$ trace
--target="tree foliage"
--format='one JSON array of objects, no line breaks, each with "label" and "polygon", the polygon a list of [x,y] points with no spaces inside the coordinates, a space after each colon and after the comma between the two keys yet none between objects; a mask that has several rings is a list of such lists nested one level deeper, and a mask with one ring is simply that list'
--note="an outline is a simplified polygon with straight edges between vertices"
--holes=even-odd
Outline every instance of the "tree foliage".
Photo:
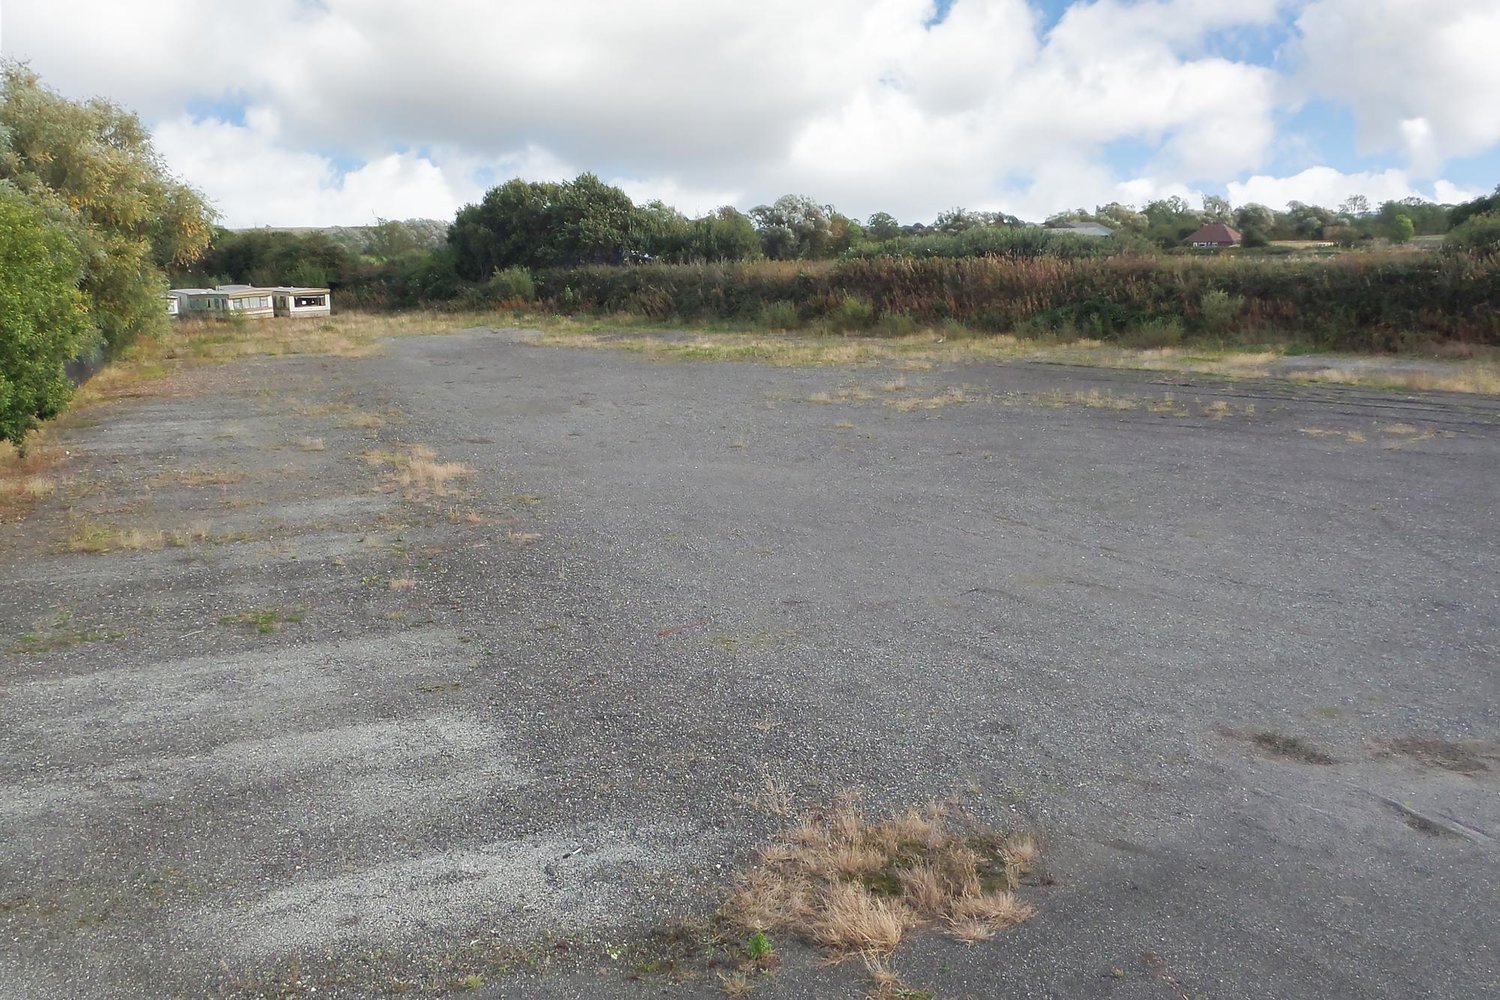
[{"label": "tree foliage", "polygon": [[512,267],[538,269],[624,262],[638,247],[644,220],[624,191],[605,184],[593,174],[586,173],[567,183],[536,182],[514,179],[489,190],[479,204],[466,206],[458,212],[448,237],[460,276],[471,281],[484,281],[497,270]]},{"label": "tree foliage", "polygon": [[1444,250],[1492,260],[1500,259],[1500,207],[1494,211],[1466,217],[1465,221],[1450,232],[1444,240]]},{"label": "tree foliage", "polygon": [[44,86],[34,72],[14,62],[0,66],[0,180],[8,180],[48,218],[64,227],[82,252],[81,288],[92,322],[112,348],[118,349],[137,336],[161,331],[166,319],[161,297],[165,289],[164,267],[188,265],[206,248],[212,234],[213,213],[200,194],[172,178],[152,146],[148,132],[137,116],[103,99],[74,103]]},{"label": "tree foliage", "polygon": [[1500,212],[1500,185],[1495,190],[1491,195],[1485,196],[1454,206],[1449,215],[1449,220],[1452,227],[1460,227],[1474,217],[1493,213]]},{"label": "tree foliage", "polygon": [[49,220],[10,184],[0,183],[0,438],[24,447],[25,437],[38,421],[57,414],[72,392],[63,367],[67,361],[86,351],[95,337],[78,284],[83,272],[83,257],[66,230]]},{"label": "tree foliage", "polygon": [[358,263],[355,254],[320,230],[302,233],[267,229],[232,231],[220,229],[191,272],[184,274],[182,281],[195,284],[243,283],[261,286],[291,285],[317,287],[339,287],[347,281]]},{"label": "tree foliage", "polygon": [[831,208],[820,204],[808,197],[799,195],[784,195],[770,205],[756,206],[749,213],[759,235],[762,251],[770,259],[815,259],[826,256],[832,240]]}]

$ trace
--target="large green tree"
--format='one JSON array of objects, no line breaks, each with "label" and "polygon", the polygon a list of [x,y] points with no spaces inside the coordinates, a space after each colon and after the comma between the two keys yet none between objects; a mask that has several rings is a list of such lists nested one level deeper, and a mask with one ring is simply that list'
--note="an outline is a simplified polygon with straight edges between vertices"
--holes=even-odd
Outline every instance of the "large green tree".
[{"label": "large green tree", "polygon": [[764,254],[773,259],[813,259],[826,256],[833,239],[831,214],[832,207],[821,205],[806,196],[784,195],[771,205],[756,206],[749,214],[758,232]]},{"label": "large green tree", "polygon": [[185,279],[210,284],[225,282],[268,286],[291,285],[318,287],[342,285],[357,263],[354,253],[321,231],[302,233],[260,229],[235,232],[220,229],[211,245]]},{"label": "large green tree", "polygon": [[136,115],[102,99],[72,102],[43,85],[35,73],[23,65],[7,62],[0,67],[0,180],[7,180],[50,219],[66,228],[82,252],[83,266],[80,286],[92,321],[111,348],[119,349],[136,336],[161,332],[166,321],[162,298],[166,285],[163,269],[188,265],[203,251],[212,236],[214,214],[199,193],[173,178],[151,144],[149,132]]},{"label": "large green tree", "polygon": [[77,288],[84,267],[81,253],[64,228],[50,221],[13,186],[0,181],[0,438],[23,448],[27,433],[42,419],[55,415],[71,396],[71,384],[65,376],[64,363],[87,350],[96,335],[90,323],[83,296]]},{"label": "large green tree", "polygon": [[487,280],[496,270],[511,267],[545,268],[622,262],[641,243],[641,215],[622,190],[605,184],[593,174],[586,173],[568,183],[532,182],[514,179],[488,191],[480,203],[460,209],[448,236],[460,277],[473,281]]}]

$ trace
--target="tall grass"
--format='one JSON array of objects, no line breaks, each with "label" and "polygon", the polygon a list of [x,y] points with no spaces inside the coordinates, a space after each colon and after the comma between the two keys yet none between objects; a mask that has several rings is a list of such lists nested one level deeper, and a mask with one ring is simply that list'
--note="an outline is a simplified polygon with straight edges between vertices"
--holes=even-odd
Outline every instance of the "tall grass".
[{"label": "tall grass", "polygon": [[593,267],[536,274],[536,293],[545,304],[563,311],[633,313],[664,321],[755,320],[772,315],[783,325],[792,315],[847,331],[885,328],[894,319],[941,326],[947,320],[980,330],[1028,335],[1059,333],[1115,341],[1284,336],[1327,349],[1383,351],[1439,340],[1500,345],[1500,261],[1468,256],[1417,258],[1407,255],[1348,255],[1331,260],[1297,261],[1211,257],[1125,257],[1065,259],[1056,257],[884,258],[817,264],[791,262],[694,266]]}]

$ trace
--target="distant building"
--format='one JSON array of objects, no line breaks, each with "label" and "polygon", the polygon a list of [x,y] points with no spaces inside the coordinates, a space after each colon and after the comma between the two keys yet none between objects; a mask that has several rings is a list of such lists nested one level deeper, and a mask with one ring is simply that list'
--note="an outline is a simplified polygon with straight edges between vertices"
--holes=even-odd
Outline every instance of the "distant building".
[{"label": "distant building", "polygon": [[1071,222],[1052,227],[1055,231],[1066,232],[1081,236],[1093,238],[1106,238],[1114,235],[1114,230],[1104,225],[1092,222]]},{"label": "distant building", "polygon": [[176,312],[169,303],[168,309],[169,315],[203,318],[226,318],[232,316],[242,316],[246,318],[269,318],[275,315],[272,290],[246,285],[222,285],[212,289],[188,288],[170,290],[168,298],[176,301]]},{"label": "distant building", "polygon": [[170,290],[167,294],[169,315],[181,317],[206,315],[210,308],[208,300],[214,293],[214,289],[194,288],[180,288]]},{"label": "distant building", "polygon": [[327,316],[331,314],[331,291],[327,288],[279,287],[271,290],[274,301],[274,314],[279,317]]},{"label": "distant building", "polygon": [[1195,248],[1224,248],[1238,246],[1242,244],[1242,233],[1223,223],[1210,223],[1202,227],[1188,238],[1188,242]]}]

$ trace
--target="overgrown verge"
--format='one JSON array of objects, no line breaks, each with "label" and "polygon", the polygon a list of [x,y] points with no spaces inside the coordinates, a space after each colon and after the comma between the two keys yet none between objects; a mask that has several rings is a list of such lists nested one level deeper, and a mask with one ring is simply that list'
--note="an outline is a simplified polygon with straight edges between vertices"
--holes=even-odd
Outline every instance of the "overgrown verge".
[{"label": "overgrown verge", "polygon": [[1381,352],[1446,341],[1500,346],[1500,260],[1477,256],[1352,255],[1329,261],[1289,261],[1186,257],[891,259],[853,260],[831,265],[747,264],[688,266],[589,267],[534,274],[535,293],[543,305],[559,312],[626,313],[675,322],[736,321],[783,329],[817,321],[839,332],[905,333],[946,322],[970,331],[1091,338],[1153,348],[1191,341],[1290,339],[1318,349]]}]

